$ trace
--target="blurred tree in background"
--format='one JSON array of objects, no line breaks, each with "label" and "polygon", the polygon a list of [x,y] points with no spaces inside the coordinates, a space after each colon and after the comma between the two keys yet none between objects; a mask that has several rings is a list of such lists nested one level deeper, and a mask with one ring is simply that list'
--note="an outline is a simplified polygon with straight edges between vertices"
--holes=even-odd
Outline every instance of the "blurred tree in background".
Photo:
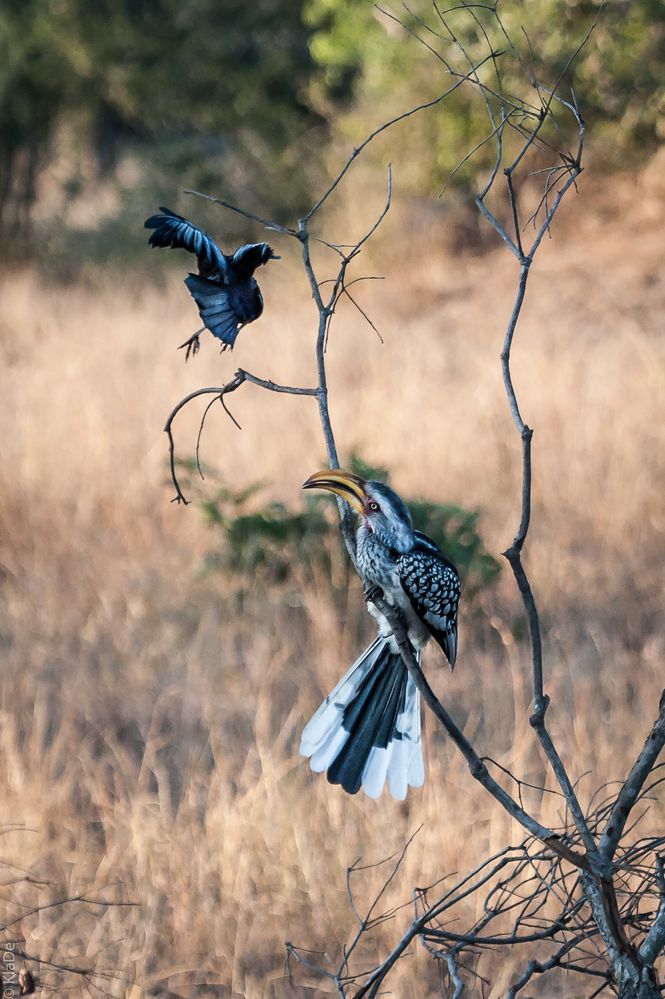
[{"label": "blurred tree in background", "polygon": [[[407,104],[419,102],[432,92],[435,64],[419,44],[403,44],[410,30],[453,64],[459,63],[452,34],[462,43],[471,63],[479,62],[487,50],[482,31],[487,31],[496,51],[513,47],[506,36],[523,43],[510,67],[497,60],[507,90],[533,103],[536,94],[529,94],[529,78],[555,81],[562,72],[582,102],[584,117],[592,127],[596,156],[606,168],[631,167],[643,160],[665,136],[665,5],[659,0],[607,0],[592,37],[567,73],[569,58],[597,19],[602,0],[503,0],[492,6],[419,0],[395,7],[356,0],[305,0],[305,17],[314,32],[309,46],[320,71],[314,82],[315,105],[330,111],[329,96],[341,92],[334,109],[340,114],[338,125],[353,137],[366,133],[368,121],[388,93]],[[471,88],[461,88],[446,102],[446,115],[431,114],[409,121],[410,145],[433,151],[424,163],[414,165],[407,183],[416,194],[446,183],[464,151],[468,151],[488,135],[487,117]],[[454,182],[464,185],[495,155],[490,143],[486,153],[474,157],[457,172]],[[494,87],[494,66],[486,64],[479,74],[484,83]],[[508,34],[503,37],[494,28],[493,8],[497,9]],[[394,13],[404,28],[387,14]]]},{"label": "blurred tree in background", "polygon": [[6,0],[0,9],[0,219],[3,253],[25,256],[30,247],[32,210],[37,197],[40,173],[50,164],[59,130],[66,129],[71,193],[76,196],[81,157],[92,158],[98,178],[113,172],[121,155],[130,150],[151,178],[151,187],[169,190],[191,184],[253,188],[253,207],[296,208],[303,204],[303,186],[293,174],[293,145],[299,135],[321,121],[305,100],[308,81],[315,68],[308,51],[309,34],[301,19],[301,0],[185,0],[97,0]]},{"label": "blurred tree in background", "polygon": [[[407,32],[367,0],[139,0],[5,0],[0,9],[0,232],[3,257],[26,258],[31,252],[34,208],[56,153],[65,161],[57,180],[69,200],[94,192],[95,182],[113,175],[122,159],[131,159],[137,168],[117,189],[136,188],[145,207],[185,186],[200,186],[239,199],[251,192],[252,208],[276,215],[293,214],[306,203],[328,142],[338,134],[348,139],[365,133],[381,109],[400,110],[430,94],[434,78],[432,59],[421,45],[409,44]],[[609,0],[593,39],[574,66],[570,81],[584,99],[584,113],[593,123],[599,157],[610,168],[638,163],[665,135],[665,7],[660,0]],[[498,8],[511,34],[524,40],[523,60],[528,64],[531,49],[539,55],[538,76],[555,80],[571,51],[597,16],[599,4],[585,0],[506,0]],[[470,149],[486,133],[486,121],[461,87],[444,119],[434,113],[410,122],[408,139],[434,151],[425,164],[410,163],[402,187],[417,195],[430,194],[446,180],[462,149]],[[423,0],[414,0],[407,14],[401,6],[394,12],[446,57],[448,27],[459,33],[473,60],[478,32],[472,19]],[[457,172],[456,183],[470,183],[483,155]],[[476,4],[473,15],[481,22],[488,12]],[[62,228],[62,210],[57,210],[57,227]],[[525,87],[516,79],[508,87]]]}]

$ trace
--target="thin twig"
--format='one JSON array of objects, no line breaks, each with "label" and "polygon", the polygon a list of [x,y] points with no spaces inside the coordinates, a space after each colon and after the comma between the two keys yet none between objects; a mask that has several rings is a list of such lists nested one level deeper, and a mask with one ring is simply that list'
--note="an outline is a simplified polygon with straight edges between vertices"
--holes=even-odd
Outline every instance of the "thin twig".
[{"label": "thin twig", "polygon": [[[388,129],[422,111],[435,107],[441,103],[461,86],[465,82],[473,81],[473,73],[459,75],[459,79],[435,98],[421,103],[398,115],[391,118],[375,129],[354,149],[337,175],[325,191],[304,217],[304,221],[308,222],[320,209],[337,187],[353,163],[368,145],[379,135]],[[476,64],[473,71],[474,73],[498,53],[491,53]]]},{"label": "thin twig", "polygon": [[215,203],[227,209],[248,219],[259,223],[269,230],[275,231],[297,238],[297,232],[276,222],[266,219],[251,212],[241,208],[225,200],[191,189],[184,189],[184,193]]}]

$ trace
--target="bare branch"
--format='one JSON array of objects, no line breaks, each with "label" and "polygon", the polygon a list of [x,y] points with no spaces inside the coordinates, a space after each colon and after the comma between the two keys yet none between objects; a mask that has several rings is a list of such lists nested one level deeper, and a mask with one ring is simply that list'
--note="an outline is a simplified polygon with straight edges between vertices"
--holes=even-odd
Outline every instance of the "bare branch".
[{"label": "bare branch", "polygon": [[344,294],[351,302],[356,309],[366,321],[371,328],[376,334],[379,340],[383,344],[384,342],[383,337],[373,321],[370,317],[350,293],[346,284],[342,290]]},{"label": "bare branch", "polygon": [[660,897],[659,906],[655,919],[639,951],[639,956],[646,966],[652,966],[665,947],[665,859],[661,854],[657,859],[657,879]]},{"label": "bare branch", "polygon": [[[195,457],[197,469],[202,480],[204,480],[205,476],[202,469],[200,461],[200,446],[202,434],[204,427],[206,418],[211,408],[217,400],[224,404],[222,396],[216,396],[207,403],[202,415],[196,440]],[[242,429],[229,410],[225,407],[227,413],[239,429]]]},{"label": "bare branch", "polygon": [[627,821],[644,785],[665,745],[665,691],[662,692],[659,707],[659,713],[640,753],[617,797],[600,840],[600,851],[609,861],[613,857]]},{"label": "bare branch", "polygon": [[[431,53],[447,70],[451,75],[453,72],[453,68],[449,62],[444,58],[438,50],[431,45],[400,18],[391,12],[382,7],[378,3],[374,6],[380,13],[397,24],[414,39]],[[402,3],[404,8],[410,16],[415,20],[427,31],[439,39],[442,37],[436,32],[421,18],[410,10],[406,3]]]},{"label": "bare branch", "polygon": [[238,207],[222,199],[190,189],[184,189],[184,193],[215,203],[250,220],[257,222],[264,226],[266,229],[275,231],[297,238],[297,232],[276,222],[264,218],[246,210]]},{"label": "bare branch", "polygon": [[[364,918],[359,917],[353,899],[350,886],[350,874],[363,868],[355,867],[350,869],[347,873],[347,879],[348,891],[353,911],[359,919],[359,927],[350,945],[346,948],[343,961],[338,971],[338,978],[343,977],[348,966],[348,961],[363,935],[373,923],[372,917],[377,905],[398,873],[409,847],[422,827],[419,827],[409,838],[400,852],[391,872],[385,880],[377,895],[371,903]],[[377,865],[369,865],[373,867]]]},{"label": "bare branch", "polygon": [[506,999],[514,999],[517,995],[529,982],[534,975],[538,974],[542,974],[560,965],[564,956],[572,950],[577,940],[568,941],[550,958],[546,961],[542,963],[536,960],[530,960],[523,974],[515,984],[510,987],[506,994]]},{"label": "bare branch", "polygon": [[262,379],[242,369],[238,369],[233,378],[223,386],[202,388],[194,391],[185,396],[173,409],[167,418],[164,427],[164,432],[168,435],[171,478],[176,491],[176,495],[173,501],[187,505],[189,501],[185,497],[180,486],[176,471],[175,448],[172,426],[174,419],[181,410],[196,398],[205,395],[212,395],[216,397],[206,408],[198,431],[196,450],[196,458],[198,467],[199,444],[204,420],[210,406],[217,398],[221,402],[229,416],[240,430],[240,425],[227,408],[225,401],[225,396],[237,390],[243,383],[248,382],[268,391],[293,395],[318,397],[319,390],[315,388],[306,388],[280,385],[270,380]]},{"label": "bare branch", "polygon": [[522,418],[513,382],[510,364],[513,339],[524,301],[530,267],[541,240],[566,192],[581,170],[581,160],[584,138],[584,128],[579,115],[575,114],[579,134],[577,159],[572,162],[569,179],[562,187],[526,255],[522,248],[516,190],[513,181],[513,174],[542,128],[548,109],[545,109],[514,160],[504,171],[515,236],[514,242],[478,195],[476,202],[494,227],[520,261],[521,265],[515,301],[504,339],[501,361],[504,384],[513,420],[522,440],[522,490],[520,523],[512,545],[504,554],[510,564],[523,601],[529,625],[532,651],[534,695],[535,709],[531,721],[567,801],[591,863],[605,877],[608,871],[600,856],[594,839],[587,825],[572,784],[545,726],[545,715],[549,702],[543,687],[542,645],[538,610],[528,577],[521,561],[521,554],[529,529],[531,509],[531,448],[532,432]]},{"label": "bare branch", "polygon": [[446,961],[448,972],[450,976],[451,982],[455,987],[453,994],[452,999],[461,999],[464,991],[464,984],[460,976],[455,956],[451,954],[447,954],[444,959]]},{"label": "bare branch", "polygon": [[372,236],[378,228],[390,209],[392,197],[392,166],[389,162],[388,167],[388,179],[386,200],[382,210],[377,218],[365,234],[354,246],[347,258],[349,261],[360,252],[363,246]]},{"label": "bare branch", "polygon": [[384,598],[373,593],[372,601],[388,622],[405,664],[424,700],[435,715],[466,760],[471,774],[504,808],[514,818],[530,833],[581,869],[589,870],[589,862],[585,857],[565,848],[557,840],[552,830],[543,826],[523,809],[490,774],[485,764],[431,689],[414,654],[399,610],[388,603]]},{"label": "bare branch", "polygon": [[294,957],[297,961],[309,970],[333,981],[335,980],[335,976],[325,968],[303,957],[303,953],[312,953],[302,948],[298,948],[290,942],[286,941],[285,945],[287,952],[287,963],[290,957]]},{"label": "bare branch", "polygon": [[138,903],[131,901],[116,901],[110,902],[104,899],[91,898],[92,890],[72,896],[66,896],[33,907],[24,911],[19,915],[3,923],[0,927],[0,932],[6,932],[8,928],[16,925],[28,917],[56,908],[75,903],[80,903],[104,907],[136,907]]},{"label": "bare branch", "polygon": [[[481,193],[475,197],[475,203],[481,212],[487,219],[501,238],[521,263],[522,261],[522,255],[519,249],[499,221],[488,208],[485,202],[485,198],[490,188],[487,184]],[[497,173],[493,173],[490,178],[490,185],[494,180]]]},{"label": "bare branch", "polygon": [[450,172],[439,196],[440,197],[444,194],[451,181],[465,164],[484,146],[494,138],[500,141],[500,136],[508,121],[510,115],[507,115],[497,124],[493,127],[492,131],[477,143],[455,166]]}]

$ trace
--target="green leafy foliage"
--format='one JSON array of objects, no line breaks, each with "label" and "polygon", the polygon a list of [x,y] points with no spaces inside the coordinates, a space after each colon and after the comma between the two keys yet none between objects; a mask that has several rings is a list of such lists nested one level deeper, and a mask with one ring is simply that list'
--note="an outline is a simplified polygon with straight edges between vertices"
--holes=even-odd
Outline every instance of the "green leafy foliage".
[{"label": "green leafy foliage", "polygon": [[[215,490],[203,500],[202,509],[208,524],[221,535],[219,542],[205,560],[206,571],[220,571],[234,576],[239,587],[243,589],[250,587],[253,581],[283,583],[293,581],[295,570],[307,577],[320,570],[329,577],[340,560],[342,544],[337,524],[336,509],[326,494],[303,496],[303,509],[294,510],[282,503],[260,500],[267,484],[256,483],[242,490],[235,490],[208,472],[206,478],[216,483]],[[479,512],[466,510],[458,506],[406,499],[417,529],[429,534],[457,567],[463,580],[467,600],[492,583],[500,569],[499,562],[485,550],[478,528]],[[354,454],[350,465],[358,475],[384,482],[388,479],[386,470],[373,467]],[[194,474],[195,464],[180,462],[180,467]]]},{"label": "green leafy foliage", "polygon": [[224,488],[205,501],[202,508],[209,523],[224,532],[224,541],[220,549],[207,559],[208,567],[226,569],[238,574],[251,576],[260,571],[279,583],[290,577],[294,557],[306,562],[324,556],[330,532],[330,525],[318,498],[308,500],[304,511],[294,512],[283,504],[272,501],[252,510],[247,493],[235,494]]}]

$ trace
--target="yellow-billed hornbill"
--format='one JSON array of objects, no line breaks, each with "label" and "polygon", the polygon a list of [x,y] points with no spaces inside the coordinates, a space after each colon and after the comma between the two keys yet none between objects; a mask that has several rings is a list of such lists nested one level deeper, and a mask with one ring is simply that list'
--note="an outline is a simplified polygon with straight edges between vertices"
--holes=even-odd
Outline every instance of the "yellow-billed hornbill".
[{"label": "yellow-billed hornbill", "polygon": [[[379,633],[321,705],[303,731],[300,750],[316,773],[327,770],[328,780],[353,794],[361,788],[371,797],[379,797],[387,780],[390,794],[399,801],[405,798],[408,786],[419,787],[425,782],[421,740],[420,696],[402,660],[386,619],[369,603],[369,608],[379,623]],[[411,515],[404,501],[389,487],[342,470],[324,470],[310,476],[302,488],[330,490],[345,499],[362,518],[357,533],[357,566],[366,588],[379,587],[386,601],[401,610],[417,658],[430,637],[438,643],[453,670],[457,651],[457,611],[461,588],[458,572],[432,539],[413,528]]]},{"label": "yellow-billed hornbill", "polygon": [[[145,220],[144,227],[153,230],[148,243],[154,247],[183,248],[197,255],[198,275],[191,274],[185,279],[185,283],[196,303],[205,328],[223,342],[222,350],[232,349],[239,330],[260,317],[263,310],[263,299],[258,285],[253,276],[255,269],[273,259],[280,259],[267,243],[244,244],[230,256],[223,253],[209,235],[189,221],[162,206],[159,213]],[[186,359],[190,352],[197,353],[199,346],[200,330],[181,346],[187,347]]]}]

